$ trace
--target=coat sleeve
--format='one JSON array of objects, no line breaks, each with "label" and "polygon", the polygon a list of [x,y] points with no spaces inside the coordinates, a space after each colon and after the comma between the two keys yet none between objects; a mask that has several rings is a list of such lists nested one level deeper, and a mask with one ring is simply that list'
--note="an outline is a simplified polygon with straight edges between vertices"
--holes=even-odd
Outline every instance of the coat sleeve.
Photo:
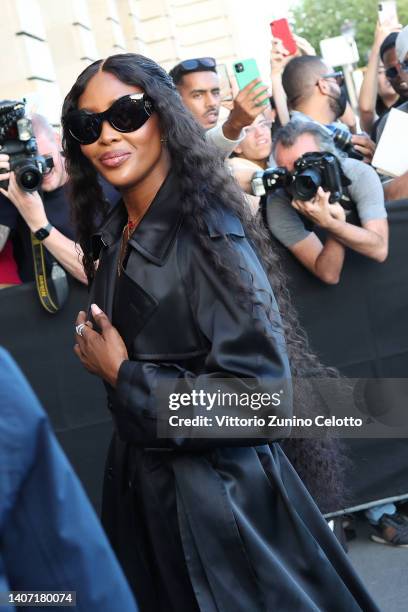
[{"label": "coat sleeve", "polygon": [[[279,405],[263,407],[254,409],[248,405],[239,409],[239,415],[247,417],[268,417],[271,411],[279,417],[291,417],[292,401],[289,366],[279,312],[267,277],[254,251],[245,237],[240,222],[237,228],[225,238],[214,231],[210,233],[213,249],[226,266],[237,273],[236,288],[224,278],[195,242],[179,240],[179,265],[193,315],[201,334],[208,341],[209,349],[203,369],[198,374],[182,368],[180,364],[125,361],[120,368],[116,390],[111,396],[110,405],[120,437],[136,445],[151,448],[172,448],[199,449],[223,446],[254,446],[288,435],[288,430],[265,428],[261,431],[257,429],[239,430],[239,437],[225,436],[215,420],[208,438],[203,438],[203,428],[192,429],[185,435],[177,436],[168,424],[170,415],[182,413],[169,410],[169,398],[185,393],[205,391],[214,393],[218,390],[237,393],[247,402],[248,398],[259,397],[261,393],[272,394],[277,391],[281,392]],[[188,407],[188,416],[211,416],[213,420],[221,412],[217,401],[211,411],[197,405]],[[252,298],[246,299],[244,294],[252,292]]]}]

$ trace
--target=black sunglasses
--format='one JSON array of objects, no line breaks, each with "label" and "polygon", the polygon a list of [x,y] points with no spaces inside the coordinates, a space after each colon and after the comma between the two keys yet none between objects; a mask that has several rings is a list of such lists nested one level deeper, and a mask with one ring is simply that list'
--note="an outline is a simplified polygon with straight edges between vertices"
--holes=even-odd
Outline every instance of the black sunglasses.
[{"label": "black sunglasses", "polygon": [[215,59],[210,57],[206,57],[204,58],[198,58],[185,60],[181,61],[178,65],[179,69],[186,71],[193,71],[202,68],[207,70],[210,69],[215,69],[216,65]]},{"label": "black sunglasses", "polygon": [[342,71],[335,71],[337,72],[330,73],[322,76],[321,79],[325,79],[334,78],[339,86],[342,87],[344,83],[344,75]]},{"label": "black sunglasses", "polygon": [[93,113],[86,110],[75,110],[68,113],[63,122],[65,130],[76,140],[81,144],[86,145],[97,141],[101,134],[103,122],[106,120],[115,130],[125,133],[132,132],[141,128],[151,115],[154,109],[152,100],[144,94],[138,93],[122,96],[112,104],[106,111],[99,113]]},{"label": "black sunglasses", "polygon": [[398,75],[398,71],[397,67],[393,66],[388,68],[385,71],[385,75],[387,79],[393,79],[397,77]]}]

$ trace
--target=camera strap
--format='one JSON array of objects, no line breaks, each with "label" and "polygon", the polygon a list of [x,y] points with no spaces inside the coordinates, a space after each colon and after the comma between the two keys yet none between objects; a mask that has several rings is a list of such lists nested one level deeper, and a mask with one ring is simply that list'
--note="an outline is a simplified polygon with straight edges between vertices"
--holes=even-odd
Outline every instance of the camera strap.
[{"label": "camera strap", "polygon": [[69,291],[67,277],[65,270],[54,259],[51,270],[50,281],[53,291],[53,296],[51,296],[48,285],[44,248],[41,242],[31,232],[31,239],[35,276],[38,295],[42,305],[48,312],[53,314],[59,311],[64,304],[68,296]]}]

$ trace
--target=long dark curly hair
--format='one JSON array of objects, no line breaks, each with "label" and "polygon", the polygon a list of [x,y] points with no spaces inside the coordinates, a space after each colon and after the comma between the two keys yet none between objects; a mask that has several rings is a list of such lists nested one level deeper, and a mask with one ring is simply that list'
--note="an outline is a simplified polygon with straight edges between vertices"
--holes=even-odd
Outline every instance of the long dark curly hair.
[{"label": "long dark curly hair", "polygon": [[[271,250],[267,233],[262,223],[252,216],[239,187],[227,170],[220,152],[206,141],[204,131],[184,105],[171,79],[163,69],[152,60],[140,55],[127,53],[115,55],[93,63],[80,74],[64,102],[62,114],[62,126],[68,113],[78,108],[78,100],[92,77],[100,70],[112,74],[124,83],[141,88],[153,101],[159,120],[162,135],[165,140],[171,162],[172,171],[178,179],[180,200],[186,221],[220,276],[232,287],[239,286],[253,307],[258,304],[255,290],[243,286],[237,269],[233,270],[215,253],[208,232],[208,218],[216,217],[221,205],[239,218],[267,273],[282,316],[281,328],[285,337],[292,374],[296,380],[319,376],[333,376],[334,372],[324,368],[309,347],[307,339],[300,326],[289,295],[278,255]],[[94,278],[95,270],[90,240],[96,221],[107,209],[96,171],[90,162],[82,153],[79,144],[64,129],[63,145],[71,188],[71,196],[78,241],[83,251],[83,265],[90,284]],[[293,456],[295,466],[308,465],[309,469],[300,474],[319,504],[320,500],[319,490],[321,482],[334,483],[332,491],[324,490],[320,499],[332,499],[336,504],[341,493],[340,481],[341,457],[332,444],[312,444],[308,441],[294,440],[287,443],[288,454]],[[294,386],[295,407],[301,403],[303,413],[307,394]],[[271,308],[267,315],[271,322],[277,325]],[[333,473],[328,478],[328,470]],[[307,472],[314,477],[309,479]]]}]

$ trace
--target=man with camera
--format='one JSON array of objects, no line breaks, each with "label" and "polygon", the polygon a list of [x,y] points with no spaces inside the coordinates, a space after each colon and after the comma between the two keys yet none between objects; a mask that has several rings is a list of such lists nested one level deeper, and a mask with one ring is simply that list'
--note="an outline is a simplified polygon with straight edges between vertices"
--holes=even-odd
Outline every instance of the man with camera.
[{"label": "man with camera", "polygon": [[[55,259],[70,274],[82,283],[87,284],[81,261],[81,251],[74,241],[74,229],[70,216],[70,210],[67,194],[67,175],[61,149],[60,137],[42,115],[34,114],[30,123],[21,112],[13,118],[10,106],[0,105],[0,120],[2,131],[0,155],[1,186],[0,191],[0,224],[10,228],[20,277],[23,282],[29,282],[35,279],[33,256],[32,236],[45,247],[45,256],[48,272]],[[13,102],[15,109],[24,103]],[[1,151],[1,149],[12,152],[9,154]],[[22,125],[28,133],[23,134]],[[19,120],[18,129],[13,129]],[[9,112],[10,120],[6,117]]]},{"label": "man with camera", "polygon": [[[264,175],[264,186],[268,193],[266,209],[266,219],[271,232],[309,271],[328,284],[336,284],[340,278],[346,247],[381,263],[388,255],[388,225],[383,193],[379,178],[371,167],[355,159],[340,158],[329,133],[317,123],[294,121],[289,123],[278,132],[273,151],[278,168],[267,170]],[[322,228],[325,232],[324,243],[317,235],[315,228]],[[348,215],[357,216],[356,224],[347,221]]]},{"label": "man with camera", "polygon": [[[221,125],[217,125],[222,101],[220,86],[220,80],[216,70],[216,60],[209,57],[184,60],[175,66],[169,73],[180,94],[185,105],[191,112],[206,132],[206,139],[219,148],[226,158],[230,154],[244,137],[243,128],[251,124],[257,116],[265,110],[263,103],[269,96],[265,87],[260,87],[261,79],[255,79],[239,92],[233,102],[233,107],[227,120]],[[253,92],[256,86],[256,93]]]},{"label": "man with camera", "polygon": [[312,121],[322,124],[334,138],[336,145],[339,149],[356,157],[360,154],[360,158],[370,164],[375,151],[375,144],[366,134],[350,134],[346,126],[339,121],[346,109],[347,103],[347,97],[342,87],[344,78],[341,72],[334,72],[318,56],[301,56],[293,59],[287,63],[282,74],[282,84],[287,97],[287,101],[291,116],[291,120],[302,121]]}]

